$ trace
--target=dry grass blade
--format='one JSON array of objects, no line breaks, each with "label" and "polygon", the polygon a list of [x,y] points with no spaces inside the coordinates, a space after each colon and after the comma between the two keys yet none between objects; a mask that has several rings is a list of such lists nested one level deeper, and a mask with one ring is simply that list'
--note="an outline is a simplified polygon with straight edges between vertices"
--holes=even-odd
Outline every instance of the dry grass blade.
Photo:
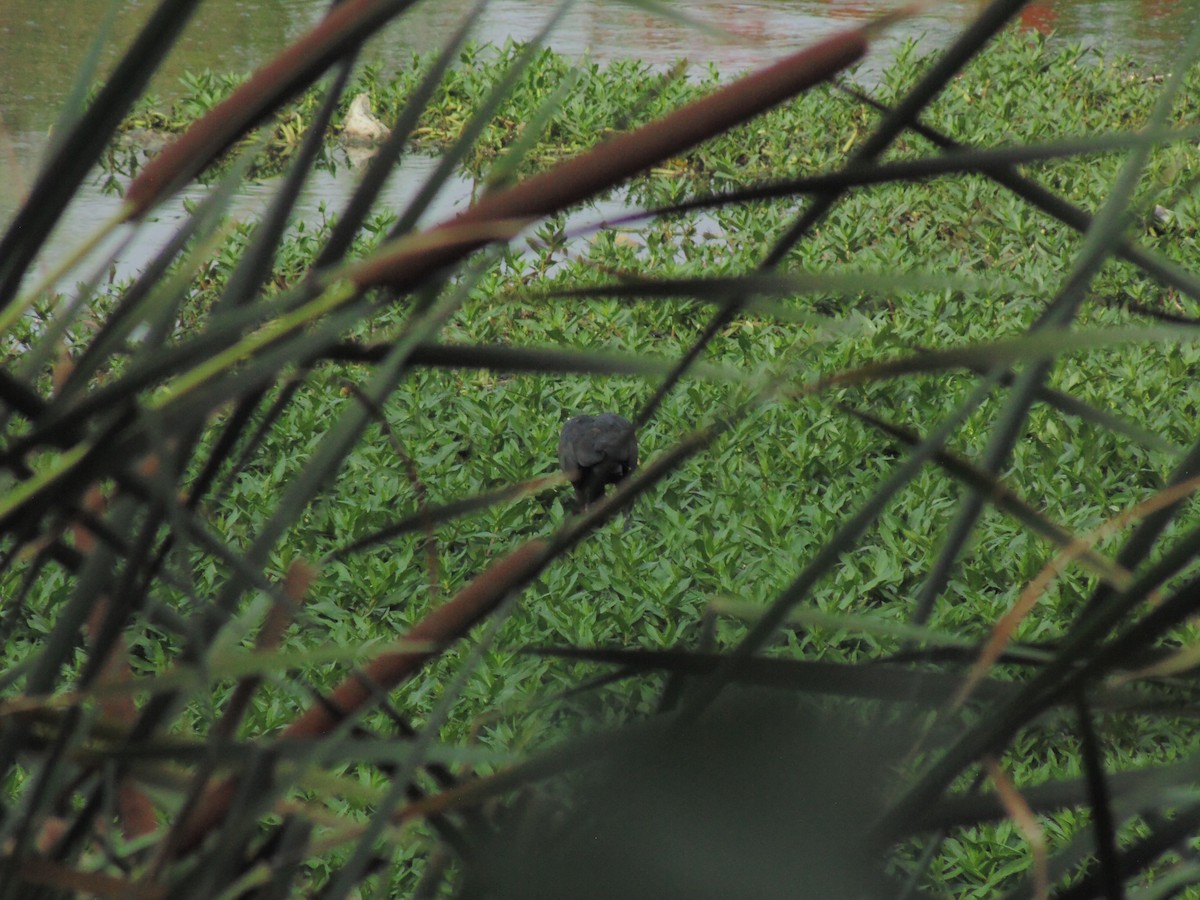
[{"label": "dry grass blade", "polygon": [[1194,644],[1173,652],[1163,660],[1128,673],[1120,673],[1112,677],[1108,683],[1114,688],[1132,681],[1145,679],[1169,677],[1187,672],[1200,666],[1200,645]]},{"label": "dry grass blade", "polygon": [[[949,473],[970,486],[989,502],[1009,514],[1039,535],[1064,549],[1071,560],[1078,560],[1107,583],[1119,588],[1128,583],[1131,575],[1112,561],[1094,550],[1092,544],[1079,538],[1032,507],[1001,481],[963,457],[946,450],[937,450],[932,458]],[[919,446],[923,439],[911,430],[886,421],[871,413],[844,405],[844,409],[852,415],[911,446]]]},{"label": "dry grass blade", "polygon": [[[106,646],[98,646],[103,639],[112,605],[109,595],[101,594],[87,619],[85,630],[92,643],[93,660],[89,668],[94,688],[105,693],[101,696],[100,704],[106,718],[112,724],[128,728],[136,722],[137,712],[132,699],[124,690],[134,678],[129,663],[128,646],[122,634],[116,633]],[[117,811],[122,830],[127,838],[145,837],[155,832],[158,826],[154,809],[148,796],[129,777],[122,777],[117,787]],[[83,524],[77,523],[72,528],[76,546],[82,553],[89,554],[96,552],[95,535]],[[85,498],[84,508],[94,519],[102,513],[106,502],[99,487],[94,485]],[[94,662],[98,656],[101,660],[98,665]]]},{"label": "dry grass blade", "polygon": [[433,600],[438,597],[441,565],[439,559],[437,539],[434,529],[434,519],[430,511],[427,487],[421,478],[414,459],[388,420],[384,410],[353,382],[347,382],[346,386],[360,403],[364,405],[387,436],[394,453],[404,469],[411,488],[416,498],[418,509],[417,515],[425,532],[425,550],[430,596]]},{"label": "dry grass blade", "polygon": [[36,885],[89,896],[125,900],[165,900],[169,893],[163,887],[136,883],[127,878],[119,877],[93,872],[88,872],[46,859],[26,857],[17,863],[17,873],[22,882],[28,885]]},{"label": "dry grass blade", "polygon": [[1161,324],[1155,326],[1114,328],[1086,331],[1045,328],[1022,336],[982,342],[969,347],[956,347],[896,357],[832,374],[804,388],[802,393],[816,393],[836,386],[862,383],[886,378],[924,373],[928,374],[958,368],[976,372],[981,365],[1008,366],[1020,362],[1035,363],[1071,352],[1118,347],[1123,344],[1147,341],[1174,341],[1191,342],[1200,340],[1200,331],[1190,326]]},{"label": "dry grass blade", "polygon": [[[1200,486],[1200,475],[1168,488],[1112,517],[1088,533],[1077,536],[1071,545],[1059,551],[1023,590],[1014,605],[994,626],[984,647],[968,674],[961,689],[952,702],[952,707],[958,708],[970,695],[974,688],[1001,656],[1019,625],[1071,562],[1076,561],[1085,550],[1132,523],[1170,506],[1195,492]],[[1182,664],[1190,651],[1182,651],[1178,655],[1139,672],[1118,678],[1117,684],[1136,678],[1167,674],[1182,670],[1173,667],[1172,659]]]},{"label": "dry grass blade", "polygon": [[[993,168],[984,173],[1000,184],[1008,188],[1031,204],[1081,233],[1091,227],[1093,215],[1015,169]],[[1196,298],[1200,298],[1200,284],[1195,275],[1176,263],[1136,243],[1128,236],[1122,236],[1116,247],[1116,254],[1130,262],[1141,267],[1165,283]],[[962,150],[969,146],[954,140],[920,121],[915,121],[909,124],[913,131],[948,153]],[[864,92],[841,83],[839,87],[855,98],[885,113],[889,112],[888,108]]]},{"label": "dry grass blade", "polygon": [[[497,606],[510,592],[528,581],[545,562],[546,544],[534,539],[501,558],[448,601],[429,613],[409,630],[406,641],[427,641],[440,648],[462,636]],[[390,690],[440,651],[436,649],[426,653],[406,653],[385,655],[371,661],[362,672],[346,679],[330,696],[328,702],[318,703],[289,725],[283,736],[289,738],[311,738],[330,731],[349,715],[356,712],[373,696],[375,689]]]},{"label": "dry grass blade", "polygon": [[165,196],[184,184],[214,160],[236,140],[310,82],[341,56],[350,51],[388,20],[412,4],[413,0],[347,0],[334,6],[328,15],[303,37],[291,45],[150,161],[130,184],[125,194],[125,216],[130,219],[140,218]]},{"label": "dry grass blade", "polygon": [[[755,656],[739,666],[731,681],[747,685],[798,690],[805,693],[912,702],[933,706],[940,705],[952,695],[958,683],[957,677],[949,673],[915,671],[905,666],[881,663],[861,667],[852,664]],[[697,676],[710,675],[719,669],[726,657],[721,654],[681,650],[654,651],[599,647],[527,647],[529,653],[567,659],[586,660],[643,671],[660,671]],[[1013,694],[1012,685],[996,680],[987,684],[988,700],[997,700]]]},{"label": "dry grass blade", "polygon": [[[285,577],[283,585],[283,596],[291,605],[278,602],[272,604],[255,641],[255,651],[262,652],[277,648],[283,636],[316,576],[316,571],[305,562],[297,560],[292,563]],[[218,736],[229,738],[233,737],[261,680],[261,676],[247,676],[239,680],[230,698],[224,713],[214,730]]]},{"label": "dry grass blade", "polygon": [[[386,654],[376,658],[361,671],[346,678],[330,696],[313,705],[286,728],[282,736],[286,739],[312,739],[327,734],[348,717],[357,713],[373,698],[390,690],[439,653],[450,642],[465,635],[471,627],[491,612],[512,591],[531,579],[545,562],[546,544],[535,540],[527,543],[496,562],[454,597],[428,614],[409,631],[406,639],[413,642],[430,642],[433,646],[429,651]],[[177,852],[185,852],[201,841],[226,814],[237,790],[236,781],[231,780],[212,787],[201,801],[181,835]]]},{"label": "dry grass blade", "polygon": [[[413,349],[409,358],[413,365],[450,369],[477,369],[505,373],[617,374],[648,376],[664,373],[669,370],[669,361],[654,356],[506,344],[481,345],[426,343],[419,344]],[[391,343],[372,343],[340,342],[320,355],[322,359],[332,361],[374,363],[382,361],[391,349]],[[738,369],[713,365],[696,366],[692,373],[698,378],[738,381],[743,377]]]},{"label": "dry grass blade", "polygon": [[518,789],[601,760],[612,748],[620,746],[633,734],[634,740],[658,733],[658,728],[641,725],[617,733],[605,732],[594,735],[588,740],[582,740],[558,746],[544,753],[488,776],[478,778],[430,796],[402,808],[394,817],[397,824],[407,821],[456,810],[477,807],[482,801],[510,793]]},{"label": "dry grass blade", "polygon": [[538,494],[545,490],[565,484],[566,480],[562,474],[534,478],[518,484],[506,486],[483,494],[436,506],[428,506],[343,546],[329,554],[327,561],[339,560],[407,533],[441,524],[456,518],[486,509],[496,504]]},{"label": "dry grass blade", "polygon": [[1048,852],[1045,835],[1036,817],[1009,777],[993,757],[985,757],[983,765],[996,790],[1000,800],[1009,816],[1028,843],[1033,857],[1033,896],[1039,900],[1046,900],[1049,895],[1048,872]]},{"label": "dry grass blade", "polygon": [[585,152],[509,188],[490,193],[466,211],[433,231],[450,231],[437,245],[392,253],[356,270],[351,277],[360,285],[386,284],[398,290],[409,287],[427,272],[442,267],[482,245],[490,232],[498,239],[515,233],[525,223],[558,211],[616,185],[627,178],[737,124],[830,77],[858,60],[866,52],[869,29],[863,28],[842,32],[760,71],[754,73],[637,130],[613,137]]}]

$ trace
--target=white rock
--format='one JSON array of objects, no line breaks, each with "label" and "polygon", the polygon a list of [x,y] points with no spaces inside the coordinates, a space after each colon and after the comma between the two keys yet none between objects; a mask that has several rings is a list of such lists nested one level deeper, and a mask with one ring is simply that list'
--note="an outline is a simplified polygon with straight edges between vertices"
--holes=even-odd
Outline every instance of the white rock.
[{"label": "white rock", "polygon": [[343,122],[343,138],[349,143],[378,143],[387,137],[389,130],[379,119],[374,116],[371,110],[369,96],[363,92],[353,99]]}]

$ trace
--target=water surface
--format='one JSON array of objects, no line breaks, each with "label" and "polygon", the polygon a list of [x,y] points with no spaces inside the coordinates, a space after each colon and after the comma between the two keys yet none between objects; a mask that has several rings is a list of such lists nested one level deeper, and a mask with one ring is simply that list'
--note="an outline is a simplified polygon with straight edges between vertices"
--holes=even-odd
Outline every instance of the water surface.
[{"label": "water surface", "polygon": [[[695,0],[670,6],[724,32],[716,37],[674,19],[651,16],[635,6],[597,0],[580,0],[552,35],[549,45],[566,55],[604,60],[632,56],[660,66],[685,58],[695,64],[713,63],[725,74],[760,65],[894,6],[882,0]],[[111,66],[153,10],[153,0],[128,0],[117,4],[109,28],[98,37],[97,25],[113,6],[110,0],[0,0],[0,179],[0,224],[11,217],[36,173],[46,138],[80,63],[94,42],[101,45],[101,71]],[[206,68],[248,73],[313,25],[329,6],[327,0],[207,0],[185,30],[182,40],[150,87],[163,98],[176,94],[182,72]],[[1026,7],[1020,26],[1057,33],[1058,39],[1084,42],[1109,54],[1131,54],[1153,72],[1165,69],[1178,51],[1179,42],[1200,16],[1200,0],[1045,0]],[[384,68],[407,65],[414,52],[435,49],[475,5],[474,0],[425,0],[370,42],[363,56]],[[858,76],[866,81],[884,65],[899,42],[913,37],[932,49],[948,43],[978,9],[978,2],[944,2],[884,33]],[[557,5],[549,0],[494,0],[475,23],[475,38],[493,42],[534,37]],[[67,244],[116,211],[116,201],[89,184],[54,242]],[[320,178],[300,208],[302,216],[320,215],[320,204],[339,205],[353,185],[353,171],[344,168],[338,178]],[[247,186],[237,211],[252,216],[271,186]],[[407,177],[395,181],[396,201],[409,190]],[[179,216],[177,208],[160,212],[164,227]],[[468,187],[462,196],[445,200],[445,210],[462,204]]]}]

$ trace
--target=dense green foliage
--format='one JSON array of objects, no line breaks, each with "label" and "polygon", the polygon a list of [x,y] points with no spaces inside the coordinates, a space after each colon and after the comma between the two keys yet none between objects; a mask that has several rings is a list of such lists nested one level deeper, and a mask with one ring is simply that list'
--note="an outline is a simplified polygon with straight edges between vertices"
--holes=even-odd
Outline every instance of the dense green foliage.
[{"label": "dense green foliage", "polygon": [[[685,461],[635,503],[629,527],[614,519],[539,573],[474,661],[471,646],[449,650],[390,698],[415,728],[438,723],[428,758],[462,762],[484,775],[573,737],[648,717],[659,708],[665,677],[640,677],[573,692],[612,666],[527,654],[527,646],[695,649],[715,604],[724,611],[704,640],[725,651],[747,638],[745,618],[768,607],[905,456],[905,447],[846,408],[867,411],[923,435],[967,401],[979,379],[961,365],[807,391],[819,378],[879,360],[1019,336],[1032,326],[1073,265],[1082,239],[981,173],[855,187],[786,257],[781,272],[829,276],[810,291],[760,297],[706,347],[706,368],[680,384],[640,434],[643,459],[651,460],[692,430],[728,416],[732,424],[704,452]],[[416,367],[397,385],[331,480],[269,553],[262,572],[280,582],[296,559],[319,566],[301,615],[280,646],[321,662],[280,669],[260,691],[239,732],[246,740],[272,734],[344,677],[344,661],[319,657],[390,643],[522,539],[553,536],[569,515],[569,487],[544,491],[331,560],[330,553],[419,510],[555,471],[557,430],[575,412],[638,409],[655,385],[644,377]],[[876,112],[832,87],[815,90],[644,175],[601,202],[542,223],[498,254],[439,333],[443,343],[569,348],[672,360],[687,352],[709,319],[715,291],[669,300],[623,286],[598,299],[577,289],[644,278],[710,278],[750,273],[807,201],[794,195],[639,218],[596,232],[587,223],[754,183],[834,171],[874,127]],[[1016,495],[1073,534],[1086,535],[1165,486],[1181,452],[1195,440],[1197,344],[1178,334],[1165,341],[1103,340],[1060,356],[1046,385],[1082,402],[1085,416],[1048,401],[1035,405],[1000,474]],[[906,623],[966,486],[932,463],[915,475],[807,595],[800,609],[836,615],[786,625],[769,655],[800,660],[861,664],[912,649]],[[922,117],[928,125],[978,146],[1014,145],[1143,127],[1162,86],[1139,71],[1023,35],[1011,35],[970,64]],[[482,183],[565,78],[576,79],[519,165],[526,175],[712,90],[719,77],[683,78],[632,62],[582,68],[545,51],[530,64],[463,160],[464,176]],[[230,551],[246,554],[284,493],[304,475],[331,423],[359,405],[369,368],[349,361],[292,362],[262,401],[289,400],[248,462],[223,468],[229,484],[201,506],[201,518]],[[946,642],[981,643],[1056,549],[1009,514],[991,508],[979,519],[926,624]],[[1135,197],[1133,237],[1165,257],[1189,265],[1197,254],[1194,141],[1155,147]],[[936,896],[994,896],[1031,867],[1026,835],[1008,820],[952,831],[920,882]],[[170,569],[185,585],[161,585],[130,631],[134,674],[154,677],[171,668],[190,638],[155,607],[186,619],[197,599],[217,597],[231,576],[228,560],[193,543]],[[1127,694],[1096,697],[1105,764],[1120,771],[1192,757],[1198,737],[1181,699],[1164,714],[1116,709]],[[469,47],[435,93],[411,143],[417,153],[445,153],[521,48]],[[1095,330],[1144,324],[1147,313],[1187,314],[1195,304],[1125,263],[1109,260],[1091,284],[1076,323]],[[1080,776],[1084,755],[1069,706],[1029,723],[998,758],[1018,787]],[[6,619],[6,658],[11,665],[35,659],[71,586],[67,576],[23,563],[5,569],[0,594],[22,597],[19,620]],[[1096,151],[1025,168],[1062,198],[1092,211],[1105,203],[1124,157]],[[1055,582],[1014,633],[1022,644],[1049,648],[1068,635],[1097,578],[1076,567]],[[216,307],[253,235],[244,225],[213,255],[182,299],[172,346],[183,347]],[[343,820],[364,821],[390,788],[386,770],[364,761],[303,786]],[[298,224],[278,249],[264,296],[283,296],[309,272],[333,222]],[[439,834],[424,827],[401,829],[371,887],[410,895]],[[205,74],[160,118],[153,97],[126,124],[167,130],[210,109],[233,84]],[[343,97],[366,91],[385,122],[398,116],[430,60],[398,73],[362,72]],[[233,677],[214,665],[221,687],[193,694],[172,736],[203,739],[219,720]],[[341,334],[363,346],[403,337],[415,306],[383,302]],[[1000,392],[978,405],[948,442],[951,450],[978,460],[1007,401]],[[289,161],[321,99],[312,92],[285,115],[260,175]],[[1088,833],[1089,814],[1072,806],[1041,820],[1052,853]],[[874,93],[887,103],[904,96],[924,67],[905,49]],[[47,305],[7,334],[10,364],[55,315]],[[264,600],[227,625],[221,641],[249,646]],[[379,210],[359,237],[354,255],[369,255],[396,219]],[[914,872],[927,835],[906,835],[891,863],[895,873]],[[139,352],[135,343],[95,373],[93,389],[124,374]],[[312,857],[307,876],[323,884],[352,850]],[[1163,551],[1200,523],[1190,504],[1159,539]],[[1195,122],[1196,71],[1172,116],[1178,127]],[[199,446],[211,449],[234,412],[216,405]],[[68,326],[65,346],[76,354],[91,341],[89,318]],[[924,159],[929,145],[907,135],[886,158]],[[101,319],[129,286],[99,289],[93,314]],[[5,799],[29,789],[30,766],[10,774]],[[120,177],[137,169],[136,154],[120,151],[109,160]],[[1165,638],[1167,647],[1194,643],[1195,627],[1181,624]],[[178,480],[189,485],[208,458],[197,451]],[[327,142],[323,164],[344,170],[341,146]],[[766,402],[760,392],[768,376],[789,386]],[[386,734],[390,716],[379,710],[363,724]],[[1028,670],[1011,664],[996,677],[1021,681]],[[1120,835],[1146,833],[1143,820],[1130,818]],[[1162,587],[1169,594],[1189,571],[1182,567]],[[446,695],[454,701],[443,723],[437,705]],[[1115,554],[1120,532],[1096,546]],[[875,706],[852,709],[867,722]]]}]

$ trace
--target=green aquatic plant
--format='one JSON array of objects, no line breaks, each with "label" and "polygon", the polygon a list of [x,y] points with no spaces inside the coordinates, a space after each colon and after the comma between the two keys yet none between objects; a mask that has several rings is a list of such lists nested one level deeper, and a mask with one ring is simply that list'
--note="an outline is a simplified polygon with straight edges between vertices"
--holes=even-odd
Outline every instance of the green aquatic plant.
[{"label": "green aquatic plant", "polygon": [[[838,82],[888,20],[848,30],[739,79],[694,81],[629,65],[573,67],[534,43],[492,51],[467,44],[470,22],[390,84],[354,69],[359,46],[412,5],[398,0],[349,0],[246,80],[191,79],[195,117],[163,150],[115,175],[124,203],[78,252],[34,270],[73,198],[138,118],[137,99],[197,3],[163,0],[103,87],[64,114],[40,176],[0,241],[1,437],[0,630],[8,662],[0,678],[0,895],[320,896],[766,896],[999,892],[1114,897],[1136,880],[1171,890],[1198,880],[1187,846],[1194,831],[1194,528],[1195,233],[1188,89],[1197,36],[1160,84],[1022,37],[991,43],[1024,4],[995,0],[934,60],[903,53],[875,91]],[[561,427],[574,413],[628,411],[641,453],[638,468],[575,516],[554,453]],[[291,224],[296,202],[352,96],[366,89],[391,128],[345,205],[324,222]],[[88,256],[107,236],[137,231],[175,193],[200,181],[209,187],[140,275],[110,282]],[[284,166],[261,218],[230,225],[229,200],[265,159]],[[380,209],[384,181],[432,146],[439,155],[406,209]],[[466,170],[477,193],[459,215],[426,225],[432,198]],[[617,191],[623,211],[605,218],[586,204]],[[1069,95],[1121,99],[1108,117]]]}]

